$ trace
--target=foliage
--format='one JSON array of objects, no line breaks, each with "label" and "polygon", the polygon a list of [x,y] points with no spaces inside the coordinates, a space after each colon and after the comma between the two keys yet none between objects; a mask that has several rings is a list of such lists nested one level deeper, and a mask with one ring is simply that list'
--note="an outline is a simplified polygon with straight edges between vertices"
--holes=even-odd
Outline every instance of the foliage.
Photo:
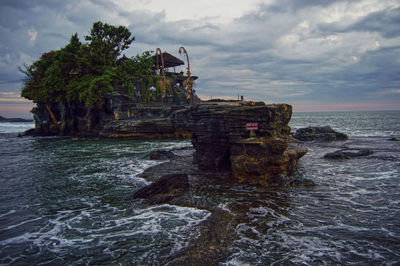
[{"label": "foliage", "polygon": [[118,65],[116,60],[123,50],[127,49],[134,40],[128,29],[123,26],[117,27],[100,22],[95,22],[88,36],[85,36],[86,43],[80,42],[77,34],[72,35],[68,44],[59,50],[43,53],[41,57],[31,65],[19,70],[25,74],[24,85],[20,95],[37,103],[49,103],[79,101],[83,102],[87,107],[96,108],[101,108],[104,102],[104,94],[115,92],[113,88],[122,87],[129,89],[134,96],[134,83],[152,75],[152,59],[150,51],[129,59]]},{"label": "foliage", "polygon": [[131,34],[128,29],[123,26],[116,27],[111,25],[105,24],[99,21],[94,23],[91,30],[90,35],[84,37],[86,41],[90,41],[89,46],[90,50],[89,50],[93,57],[95,63],[102,65],[106,65],[114,62],[120,54],[122,50],[129,48],[129,45],[134,41],[135,37],[131,37],[130,38]]},{"label": "foliage", "polygon": [[121,87],[130,88],[134,82],[139,81],[144,78],[152,75],[152,70],[153,60],[149,51],[148,51],[131,59],[126,60],[120,65],[118,67],[116,72],[117,76],[117,82],[116,86]]}]

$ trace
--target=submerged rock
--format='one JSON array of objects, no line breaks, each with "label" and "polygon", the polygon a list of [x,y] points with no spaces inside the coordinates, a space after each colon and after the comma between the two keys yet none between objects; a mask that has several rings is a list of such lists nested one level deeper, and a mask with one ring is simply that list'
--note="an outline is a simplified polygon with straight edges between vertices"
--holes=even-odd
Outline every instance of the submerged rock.
[{"label": "submerged rock", "polygon": [[395,137],[393,137],[387,140],[391,141],[399,141],[399,139]]},{"label": "submerged rock", "polygon": [[151,152],[149,157],[150,157],[151,160],[169,160],[181,157],[179,156],[177,156],[173,151],[165,150],[156,150]]},{"label": "submerged rock", "polygon": [[323,127],[313,127],[301,128],[297,130],[293,136],[295,138],[302,141],[339,141],[348,140],[348,136],[346,134],[338,132],[334,130],[330,127],[329,126],[325,126]]},{"label": "submerged rock", "polygon": [[374,153],[372,150],[368,149],[342,149],[331,153],[326,154],[324,157],[324,158],[329,159],[334,159],[338,160],[343,159],[350,159],[350,158],[366,156],[370,155]]},{"label": "submerged rock", "polygon": [[162,176],[160,179],[149,185],[137,191],[133,196],[135,199],[139,198],[148,200],[151,204],[163,204],[169,202],[175,198],[183,195],[188,192],[189,188],[188,176],[185,174],[171,174]]}]

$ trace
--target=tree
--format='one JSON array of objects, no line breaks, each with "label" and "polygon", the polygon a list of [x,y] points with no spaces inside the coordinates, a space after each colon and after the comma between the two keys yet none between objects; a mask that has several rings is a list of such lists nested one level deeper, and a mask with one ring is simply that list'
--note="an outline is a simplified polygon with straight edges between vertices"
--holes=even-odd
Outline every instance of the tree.
[{"label": "tree", "polygon": [[131,33],[126,27],[122,26],[116,27],[99,21],[94,23],[90,32],[90,35],[85,36],[85,40],[90,42],[88,45],[90,53],[93,57],[95,65],[102,66],[107,65],[111,65],[115,63],[117,58],[121,53],[125,49],[129,48],[130,44],[135,40],[135,36],[131,37]]},{"label": "tree", "polygon": [[[117,58],[123,50],[127,49],[134,40],[134,38],[126,27],[122,26],[117,27],[100,22],[95,22],[93,25],[89,35],[84,37],[87,43],[81,43],[76,32],[72,35],[68,44],[59,50],[41,54],[41,58],[36,61],[30,66],[25,66],[25,69],[19,69],[25,74],[24,85],[20,95],[37,103],[48,103],[80,101],[88,107],[95,108],[101,108],[104,101],[104,95],[114,91],[114,87],[119,84],[123,84],[129,82],[130,78],[128,74],[120,75],[116,74],[122,69],[117,69],[116,62]],[[125,66],[127,71],[132,70],[138,75],[149,73],[149,54],[144,54],[132,60],[134,65]]]}]

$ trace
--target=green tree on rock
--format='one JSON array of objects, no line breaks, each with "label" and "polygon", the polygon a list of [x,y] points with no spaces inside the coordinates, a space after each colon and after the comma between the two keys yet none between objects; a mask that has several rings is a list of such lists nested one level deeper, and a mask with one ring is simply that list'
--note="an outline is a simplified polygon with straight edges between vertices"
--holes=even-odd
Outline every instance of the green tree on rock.
[{"label": "green tree on rock", "polygon": [[114,65],[118,57],[123,50],[127,49],[130,45],[135,39],[131,34],[127,28],[123,26],[116,27],[105,23],[99,22],[95,22],[93,25],[89,35],[85,36],[85,40],[89,42],[88,46],[93,65],[93,66],[98,67],[102,70],[101,66]]},{"label": "green tree on rock", "polygon": [[[115,27],[106,23],[96,22],[93,25],[89,35],[85,37],[86,43],[81,43],[77,34],[72,35],[69,43],[64,47],[59,50],[45,53],[35,62],[21,71],[25,74],[24,86],[21,92],[21,96],[40,104],[67,103],[74,101],[79,101],[83,103],[88,107],[97,109],[101,108],[104,102],[104,97],[106,93],[113,92],[116,85],[126,83],[130,81],[127,74],[123,75],[118,74],[119,69],[116,65],[117,58],[123,50],[127,49],[134,40],[134,38],[126,27],[122,26]],[[146,59],[146,62],[135,67],[146,67],[146,70],[134,70],[137,72],[148,72],[149,59]]]}]

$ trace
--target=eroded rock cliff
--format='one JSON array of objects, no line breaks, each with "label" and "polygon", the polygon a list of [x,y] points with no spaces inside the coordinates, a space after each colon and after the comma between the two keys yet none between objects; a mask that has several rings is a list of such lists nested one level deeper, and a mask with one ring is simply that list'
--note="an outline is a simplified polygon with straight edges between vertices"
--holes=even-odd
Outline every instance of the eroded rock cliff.
[{"label": "eroded rock cliff", "polygon": [[[192,143],[195,149],[194,159],[200,169],[217,171],[224,170],[231,170],[234,178],[239,181],[267,186],[273,183],[282,182],[279,177],[292,175],[296,171],[297,161],[308,151],[290,136],[290,128],[288,124],[292,114],[292,106],[285,104],[264,105],[264,103],[218,102],[207,102],[193,107],[189,121],[189,128],[192,133]],[[257,127],[255,136],[251,137],[247,127],[248,123],[254,123]]]}]

